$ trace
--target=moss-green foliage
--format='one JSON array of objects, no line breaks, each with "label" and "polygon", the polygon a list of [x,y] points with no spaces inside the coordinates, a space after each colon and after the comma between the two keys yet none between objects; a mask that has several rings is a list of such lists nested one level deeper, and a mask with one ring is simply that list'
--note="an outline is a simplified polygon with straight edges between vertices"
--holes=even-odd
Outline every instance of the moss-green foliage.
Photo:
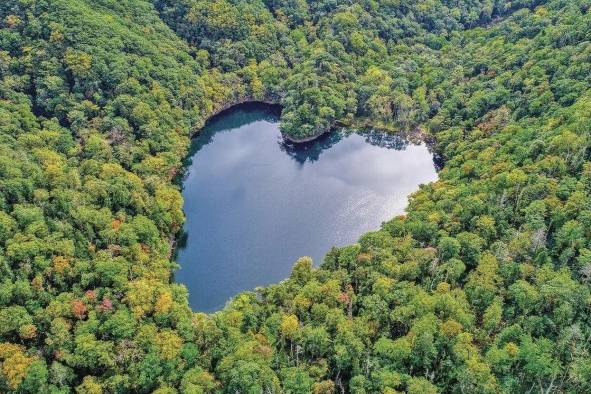
[{"label": "moss-green foliage", "polygon": [[[41,393],[155,392],[160,393],[284,393],[590,392],[591,168],[589,153],[591,122],[591,5],[588,0],[534,2],[526,1],[229,1],[58,0],[6,0],[0,6],[0,392]],[[235,297],[224,310],[211,316],[189,310],[186,288],[171,281],[170,243],[183,223],[182,198],[173,180],[188,146],[190,134],[218,109],[247,98],[283,102],[283,131],[298,139],[325,131],[338,120],[419,127],[432,134],[445,163],[438,182],[421,187],[411,198],[407,215],[389,220],[380,230],[363,235],[357,244],[331,250],[318,270],[307,257],[297,261],[289,280]]]},{"label": "moss-green foliage", "polygon": [[[513,2],[484,0],[464,1],[361,1],[249,0],[241,1],[219,0],[153,0],[165,21],[179,34],[202,51],[207,51],[212,65],[226,71],[236,72],[246,67],[253,70],[253,78],[264,86],[263,96],[283,103],[281,130],[291,138],[302,139],[327,131],[338,122],[349,123],[355,118],[369,118],[373,125],[390,124],[402,128],[415,127],[438,111],[444,90],[438,84],[449,76],[445,67],[438,63],[439,50],[461,30],[487,23],[526,7],[534,7],[538,2],[528,0]],[[425,78],[423,73],[446,73]]]}]

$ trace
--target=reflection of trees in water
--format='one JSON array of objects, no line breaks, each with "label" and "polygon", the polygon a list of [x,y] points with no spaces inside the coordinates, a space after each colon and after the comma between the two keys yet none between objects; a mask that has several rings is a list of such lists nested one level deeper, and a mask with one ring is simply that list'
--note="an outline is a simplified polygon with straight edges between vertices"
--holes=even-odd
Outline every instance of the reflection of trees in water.
[{"label": "reflection of trees in water", "polygon": [[363,131],[357,133],[365,137],[366,141],[367,142],[375,146],[383,147],[389,149],[404,150],[411,144],[418,145],[424,143],[431,154],[436,171],[438,172],[444,167],[444,159],[439,153],[434,150],[434,140],[427,138],[426,139],[424,134],[408,133],[410,134],[395,134],[377,131]]},{"label": "reflection of trees in water", "polygon": [[410,142],[406,139],[401,136],[402,135],[375,131],[367,131],[365,132],[358,132],[361,136],[365,137],[365,141],[374,146],[390,149],[399,150],[405,150],[408,146]]},{"label": "reflection of trees in water", "polygon": [[440,171],[444,165],[444,160],[442,156],[433,149],[432,141],[424,140],[419,136],[410,134],[408,135],[394,134],[376,131],[363,131],[357,133],[365,137],[365,140],[372,145],[389,149],[404,150],[411,144],[418,145],[422,143],[425,143],[429,152],[431,153],[436,171]]},{"label": "reflection of trees in water", "polygon": [[[354,132],[341,130],[322,135],[317,139],[309,142],[301,143],[295,143],[282,139],[279,142],[280,148],[301,165],[307,161],[313,162],[318,160],[322,152],[329,149],[340,141],[345,137]],[[355,131],[355,133],[363,137],[366,142],[374,146],[397,150],[405,150],[408,146],[410,142],[400,135],[376,131]]]},{"label": "reflection of trees in water", "polygon": [[187,245],[188,239],[188,233],[185,228],[184,226],[179,232],[177,235],[176,240],[172,253],[172,257],[175,261],[177,259],[179,251],[185,249]]},{"label": "reflection of trees in water", "polygon": [[430,151],[433,157],[433,161],[435,168],[436,171],[438,172],[442,170],[445,164],[444,159],[442,155],[434,151],[429,146],[429,151]]},{"label": "reflection of trees in water", "polygon": [[[205,146],[213,142],[215,135],[220,132],[228,132],[257,121],[278,122],[281,110],[279,106],[262,103],[246,103],[234,106],[222,112],[208,120],[205,126],[192,141],[188,154],[183,162],[183,171],[178,174],[177,181],[181,186],[185,175],[185,170],[191,166],[193,157]],[[303,164],[308,161],[313,162],[318,160],[323,152],[329,149],[346,137],[354,133],[363,137],[366,143],[387,149],[404,150],[412,143],[422,142],[413,138],[409,138],[403,134],[396,134],[375,130],[352,130],[342,129],[327,133],[310,142],[300,143],[294,143],[283,138],[279,138],[278,142],[280,149],[298,163]],[[443,165],[442,160],[437,154],[433,154],[433,160],[437,169],[441,169]]]},{"label": "reflection of trees in water", "polygon": [[205,126],[193,140],[189,154],[190,158],[203,147],[211,143],[215,134],[219,132],[231,131],[254,122],[261,121],[278,122],[281,110],[279,106],[256,102],[250,103],[239,104],[219,113],[208,120]]},{"label": "reflection of trees in water", "polygon": [[278,142],[281,150],[287,154],[298,163],[302,164],[308,161],[313,162],[318,160],[322,152],[329,149],[337,143],[344,137],[343,133],[337,132],[331,132],[323,135],[312,141],[301,143],[295,143],[282,138]]},{"label": "reflection of trees in water", "polygon": [[[205,126],[193,140],[188,153],[183,163],[185,169],[189,167],[195,154],[205,146],[213,142],[215,135],[219,132],[231,131],[253,122],[260,121],[278,122],[281,110],[279,106],[262,103],[247,103],[237,105],[209,119]],[[352,131],[343,129],[325,134],[312,141],[303,143],[294,143],[283,138],[279,140],[280,149],[301,165],[307,161],[317,161],[324,150],[328,150],[344,138],[352,133],[358,134],[365,138],[366,142],[372,145],[389,149],[402,150],[406,149],[410,143],[408,139],[401,135],[372,130],[361,131],[357,130]],[[181,173],[177,181],[182,182],[184,174]]]},{"label": "reflection of trees in water", "polygon": [[178,184],[182,184],[187,169],[191,166],[193,157],[204,147],[213,142],[214,137],[217,133],[231,131],[254,122],[261,121],[278,122],[281,111],[280,106],[256,102],[239,104],[221,112],[208,120],[205,125],[193,139],[192,139],[188,154],[184,159],[182,169],[177,176],[176,181]]},{"label": "reflection of trees in water", "polygon": [[204,127],[203,131],[207,131],[208,136],[211,136],[217,132],[222,131],[235,129],[257,121],[261,121],[278,122],[281,112],[280,106],[254,102],[250,102],[236,105],[228,109],[223,111],[209,119]]}]

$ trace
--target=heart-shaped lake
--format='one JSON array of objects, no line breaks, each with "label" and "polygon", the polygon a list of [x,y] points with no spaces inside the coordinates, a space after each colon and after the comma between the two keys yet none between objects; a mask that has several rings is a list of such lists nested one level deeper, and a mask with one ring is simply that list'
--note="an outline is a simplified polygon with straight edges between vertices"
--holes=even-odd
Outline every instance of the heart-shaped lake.
[{"label": "heart-shaped lake", "polygon": [[213,118],[193,141],[183,182],[184,209],[186,214],[184,233],[178,242],[177,260],[181,267],[175,274],[176,280],[188,286],[191,306],[194,310],[209,312],[220,309],[229,298],[241,291],[276,282],[288,276],[295,260],[302,255],[311,256],[317,264],[332,246],[343,246],[354,242],[365,232],[379,228],[382,222],[404,212],[408,195],[417,189],[420,184],[436,180],[437,176],[432,154],[424,143],[413,144],[396,135],[375,132],[367,133],[334,132],[310,143],[294,145],[284,142],[279,130],[279,114],[274,107],[250,104],[236,107]]}]

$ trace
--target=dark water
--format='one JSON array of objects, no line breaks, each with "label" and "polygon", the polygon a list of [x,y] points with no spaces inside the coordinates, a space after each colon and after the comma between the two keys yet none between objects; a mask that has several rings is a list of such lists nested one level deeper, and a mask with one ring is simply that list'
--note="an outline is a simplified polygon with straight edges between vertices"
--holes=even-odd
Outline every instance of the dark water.
[{"label": "dark water", "polygon": [[213,119],[193,142],[183,185],[184,208],[186,215],[185,233],[179,243],[177,261],[181,266],[175,278],[189,288],[191,305],[194,310],[210,312],[220,309],[230,297],[242,291],[279,281],[289,276],[292,265],[299,256],[309,255],[317,265],[332,246],[343,246],[354,242],[365,232],[379,228],[382,222],[402,213],[407,203],[407,196],[418,188],[419,184],[434,181],[437,177],[432,155],[424,144],[414,145],[398,137],[381,133],[354,134],[341,132],[328,135],[314,142],[302,145],[285,144],[278,129],[278,113],[271,107],[260,105],[248,105],[235,108]]}]

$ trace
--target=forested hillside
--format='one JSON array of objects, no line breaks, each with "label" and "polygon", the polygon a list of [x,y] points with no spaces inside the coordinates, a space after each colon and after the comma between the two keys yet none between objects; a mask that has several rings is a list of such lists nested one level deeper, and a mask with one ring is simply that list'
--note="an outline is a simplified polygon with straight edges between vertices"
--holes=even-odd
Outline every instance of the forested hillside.
[{"label": "forested hillside", "polygon": [[[392,1],[270,1],[256,0],[234,1],[182,0],[155,0],[156,6],[165,21],[190,43],[201,50],[200,54],[209,58],[212,66],[228,72],[249,70],[247,79],[252,85],[249,93],[255,98],[281,102],[284,107],[281,126],[286,135],[297,140],[315,136],[330,129],[336,123],[359,123],[407,129],[416,127],[437,112],[446,94],[443,82],[450,83],[447,66],[439,63],[440,50],[449,40],[460,39],[454,32],[468,28],[491,23],[500,17],[521,9],[534,8],[538,2],[528,0],[513,2],[483,0],[406,2]],[[456,48],[463,45],[458,42],[454,42]]]},{"label": "forested hillside", "polygon": [[[583,393],[591,391],[591,168],[589,153],[591,120],[591,0],[512,1],[278,0],[3,0],[0,9],[0,392],[37,393],[317,393]],[[217,110],[248,99],[282,103],[282,132],[294,139],[310,138],[340,123],[408,130],[418,128],[432,136],[445,163],[438,182],[424,186],[411,197],[407,215],[387,221],[381,230],[363,235],[357,244],[329,251],[319,269],[307,257],[296,261],[291,277],[278,284],[236,296],[223,311],[210,315],[189,310],[186,288],[173,282],[172,244],[183,223],[182,199],[175,181],[192,134]]]}]

